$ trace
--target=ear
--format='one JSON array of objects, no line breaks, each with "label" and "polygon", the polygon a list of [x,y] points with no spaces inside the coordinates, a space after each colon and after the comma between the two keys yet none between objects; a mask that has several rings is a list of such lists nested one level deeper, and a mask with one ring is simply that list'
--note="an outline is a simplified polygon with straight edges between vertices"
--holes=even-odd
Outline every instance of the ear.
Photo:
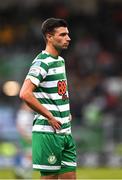
[{"label": "ear", "polygon": [[48,33],[46,36],[47,40],[50,41],[52,37],[52,35]]}]

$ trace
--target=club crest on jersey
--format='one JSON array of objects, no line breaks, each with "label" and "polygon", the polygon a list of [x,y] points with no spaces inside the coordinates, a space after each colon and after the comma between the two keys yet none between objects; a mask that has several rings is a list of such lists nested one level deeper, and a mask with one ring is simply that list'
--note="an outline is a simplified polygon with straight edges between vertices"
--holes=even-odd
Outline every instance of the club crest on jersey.
[{"label": "club crest on jersey", "polygon": [[50,164],[55,164],[57,160],[56,156],[52,154],[52,155],[49,156],[48,161]]},{"label": "club crest on jersey", "polygon": [[56,69],[53,69],[53,72],[56,73]]}]

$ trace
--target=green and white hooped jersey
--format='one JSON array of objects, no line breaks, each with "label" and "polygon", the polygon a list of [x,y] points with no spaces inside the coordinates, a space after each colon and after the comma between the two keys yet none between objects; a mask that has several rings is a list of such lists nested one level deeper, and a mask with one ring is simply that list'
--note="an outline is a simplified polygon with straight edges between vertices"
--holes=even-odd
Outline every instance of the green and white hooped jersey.
[{"label": "green and white hooped jersey", "polygon": [[[26,79],[30,79],[32,83],[36,85],[37,87],[34,93],[35,96],[43,106],[45,106],[53,115],[56,119],[60,121],[62,125],[60,130],[57,130],[56,133],[60,133],[69,134],[71,133],[71,123],[70,125],[71,117],[70,113],[69,100],[67,86],[67,82],[65,70],[65,65],[64,60],[63,58],[59,56],[56,58],[52,56],[48,53],[44,51],[42,51],[34,60],[27,75]],[[36,114],[34,120],[32,132],[45,132],[54,133],[54,129],[50,126],[47,119],[43,116],[37,113]]]}]

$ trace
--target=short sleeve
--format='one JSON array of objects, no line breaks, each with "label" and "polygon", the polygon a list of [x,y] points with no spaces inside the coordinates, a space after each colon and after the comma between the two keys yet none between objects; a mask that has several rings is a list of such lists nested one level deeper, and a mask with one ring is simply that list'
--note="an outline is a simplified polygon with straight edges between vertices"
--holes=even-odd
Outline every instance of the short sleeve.
[{"label": "short sleeve", "polygon": [[41,60],[42,59],[38,59],[33,61],[28,73],[26,77],[26,79],[30,79],[32,83],[36,85],[36,86],[40,86],[39,85],[43,80],[46,76],[48,71],[48,65]]}]

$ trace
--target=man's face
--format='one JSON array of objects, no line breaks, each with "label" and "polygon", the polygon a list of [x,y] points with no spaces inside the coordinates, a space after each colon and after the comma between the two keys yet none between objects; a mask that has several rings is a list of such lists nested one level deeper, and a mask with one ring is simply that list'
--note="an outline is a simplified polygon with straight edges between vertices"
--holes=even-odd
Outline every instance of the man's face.
[{"label": "man's face", "polygon": [[70,41],[71,40],[69,36],[69,32],[67,28],[68,27],[58,27],[60,28],[55,28],[55,29],[54,33],[50,36],[50,41],[54,47],[58,50],[67,49]]}]

